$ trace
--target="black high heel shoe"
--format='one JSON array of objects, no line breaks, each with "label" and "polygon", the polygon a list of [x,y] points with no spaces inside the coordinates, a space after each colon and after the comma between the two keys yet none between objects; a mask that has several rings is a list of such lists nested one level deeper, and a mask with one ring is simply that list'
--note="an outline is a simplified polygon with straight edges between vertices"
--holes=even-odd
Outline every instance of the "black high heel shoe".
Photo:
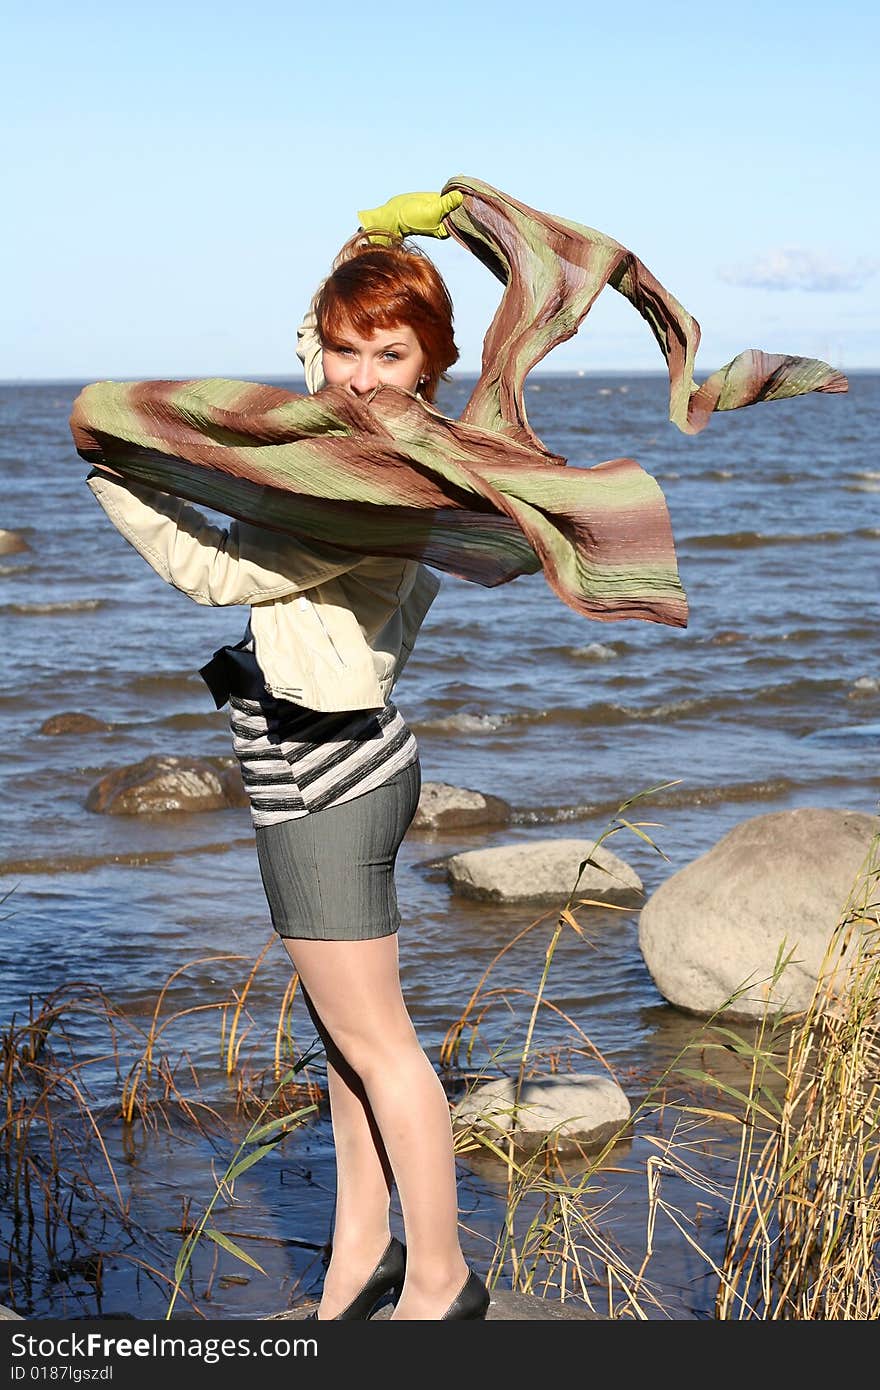
[{"label": "black high heel shoe", "polygon": [[[374,1313],[389,1300],[395,1302],[399,1298],[405,1275],[406,1259],[406,1248],[396,1237],[392,1237],[386,1249],[370,1277],[356,1296],[333,1320],[365,1320],[371,1318]],[[319,1320],[316,1309],[303,1320]]]},{"label": "black high heel shoe", "polygon": [[470,1267],[468,1277],[459,1293],[442,1316],[442,1320],[485,1319],[491,1302],[491,1296],[487,1287]]}]

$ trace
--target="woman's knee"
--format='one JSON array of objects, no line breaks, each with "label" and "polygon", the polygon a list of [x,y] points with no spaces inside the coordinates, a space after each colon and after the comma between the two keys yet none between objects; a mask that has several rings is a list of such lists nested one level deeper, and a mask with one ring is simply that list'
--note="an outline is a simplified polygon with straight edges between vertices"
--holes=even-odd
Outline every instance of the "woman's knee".
[{"label": "woman's knee", "polygon": [[376,1078],[402,1068],[417,1054],[422,1055],[422,1050],[408,1017],[400,1021],[399,1026],[394,1026],[389,1019],[385,1025],[374,1027],[355,1017],[347,1018],[343,1015],[339,1017],[331,1031],[334,1044],[344,1060],[365,1084]]},{"label": "woman's knee", "polygon": [[287,949],[300,976],[302,993],[313,1022],[326,1047],[329,1043],[360,1077],[393,1066],[412,1050],[422,1051],[401,993],[396,955],[391,944],[345,942],[327,943],[292,941]]}]

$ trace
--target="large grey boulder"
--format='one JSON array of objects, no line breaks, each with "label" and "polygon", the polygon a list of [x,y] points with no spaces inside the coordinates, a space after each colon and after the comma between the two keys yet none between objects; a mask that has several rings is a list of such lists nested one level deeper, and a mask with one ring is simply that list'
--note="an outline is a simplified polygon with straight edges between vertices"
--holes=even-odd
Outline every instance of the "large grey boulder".
[{"label": "large grey boulder", "polygon": [[[466,897],[501,903],[528,901],[565,903],[577,880],[578,888],[575,901],[585,897],[618,906],[639,907],[644,899],[643,883],[638,876],[625,862],[601,844],[598,848],[593,840],[558,838],[461,852],[446,860],[447,877],[454,891]],[[587,866],[578,882],[578,867],[590,855],[600,867]]]},{"label": "large grey boulder", "polygon": [[517,1148],[529,1153],[546,1146],[563,1155],[568,1152],[599,1149],[629,1121],[632,1107],[622,1089],[607,1075],[561,1074],[523,1081],[518,1105],[514,1104],[515,1082],[513,1077],[498,1078],[476,1086],[452,1108],[453,1130],[477,1130],[498,1141],[512,1135]]},{"label": "large grey boulder", "polygon": [[[639,942],[646,965],[658,989],[671,1004],[702,1017],[720,1010],[729,1019],[750,1019],[762,1016],[766,1002],[793,1011],[805,1008],[812,997],[826,949],[861,870],[873,837],[880,829],[880,817],[857,811],[820,808],[803,808],[765,814],[744,821],[725,834],[712,849],[670,877],[653,893],[639,915]],[[793,957],[772,990],[769,983],[783,941]],[[746,993],[727,1003],[746,982],[750,982]]]},{"label": "large grey boulder", "polygon": [[411,827],[416,830],[431,830],[507,824],[511,817],[511,806],[503,799],[477,791],[444,783],[427,782],[422,785],[418,807]]}]

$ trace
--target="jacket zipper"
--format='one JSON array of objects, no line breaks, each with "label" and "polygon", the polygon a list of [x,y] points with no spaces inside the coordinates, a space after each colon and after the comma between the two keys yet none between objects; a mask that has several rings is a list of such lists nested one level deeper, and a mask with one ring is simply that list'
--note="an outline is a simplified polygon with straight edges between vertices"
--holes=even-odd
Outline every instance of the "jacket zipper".
[{"label": "jacket zipper", "polygon": [[328,629],[315,604],[311,604],[313,612],[324,634],[339,662],[342,666],[346,665]]}]

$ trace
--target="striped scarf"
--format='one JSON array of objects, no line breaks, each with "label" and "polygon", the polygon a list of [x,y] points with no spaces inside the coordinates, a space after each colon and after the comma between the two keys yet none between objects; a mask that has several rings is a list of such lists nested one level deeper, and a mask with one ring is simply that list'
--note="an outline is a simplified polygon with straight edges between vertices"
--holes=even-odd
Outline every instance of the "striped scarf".
[{"label": "striped scarf", "polygon": [[355,552],[413,559],[481,585],[494,586],[540,570],[558,597],[581,615],[600,620],[641,619],[684,627],[688,603],[679,578],[668,510],[659,484],[633,459],[621,458],[578,469],[548,450],[528,423],[523,395],[526,375],[555,345],[573,336],[601,290],[609,284],[629,300],[649,325],[668,365],[671,420],[685,434],[703,430],[713,412],[813,392],[846,392],[847,378],[819,360],[747,350],[696,386],[693,376],[700,326],[628,249],[594,229],[538,212],[478,180],[456,176],[442,190],[460,189],[465,199],[445,220],[452,237],[476,255],[504,285],[503,297],[485,338],[481,375],[458,421],[446,418],[410,393],[388,385],[361,399],[333,386],[309,397],[268,385],[225,379],[94,383],[77,396],[70,421],[76,451],[85,461],[251,523]]}]

